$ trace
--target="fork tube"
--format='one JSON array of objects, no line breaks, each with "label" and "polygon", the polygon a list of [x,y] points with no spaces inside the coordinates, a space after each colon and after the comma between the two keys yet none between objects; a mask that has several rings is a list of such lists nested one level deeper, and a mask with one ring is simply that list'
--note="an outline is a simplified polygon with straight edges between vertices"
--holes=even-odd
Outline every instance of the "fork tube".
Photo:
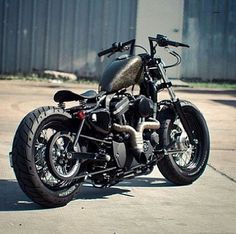
[{"label": "fork tube", "polygon": [[186,132],[189,138],[191,144],[193,145],[195,144],[193,132],[192,133],[191,128],[188,121],[187,120],[183,111],[182,108],[180,101],[176,96],[172,87],[172,85],[167,76],[164,68],[162,63],[159,63],[158,66],[162,75],[162,77],[165,83],[170,96],[171,100],[174,105],[175,110],[179,117],[184,129]]},{"label": "fork tube", "polygon": [[[176,102],[177,100],[177,98],[172,87],[172,84],[171,83],[167,75],[166,74],[165,70],[162,63],[159,63],[158,66],[160,70],[162,77],[165,83],[166,85],[167,83],[167,87],[168,92],[170,96],[172,102]],[[171,85],[168,85],[169,84],[171,84]]]}]

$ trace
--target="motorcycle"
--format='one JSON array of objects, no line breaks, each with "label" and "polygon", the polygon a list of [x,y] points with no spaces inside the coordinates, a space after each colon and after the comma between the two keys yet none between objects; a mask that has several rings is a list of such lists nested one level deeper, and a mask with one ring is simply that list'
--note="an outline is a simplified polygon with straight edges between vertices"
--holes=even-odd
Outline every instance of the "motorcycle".
[{"label": "motorcycle", "polygon": [[[176,185],[188,185],[198,179],[204,171],[209,157],[210,142],[208,128],[205,120],[198,108],[188,101],[178,99],[173,90],[172,84],[166,74],[166,69],[180,64],[181,56],[169,47],[190,47],[186,44],[170,40],[165,36],[159,34],[155,37],[149,37],[150,53],[143,47],[135,44],[135,39],[122,43],[113,43],[112,47],[98,53],[99,57],[106,55],[110,56],[118,52],[126,52],[110,63],[105,70],[99,84],[99,91],[89,90],[81,94],[74,93],[68,90],[61,90],[54,95],[54,99],[58,106],[47,106],[38,108],[27,114],[21,122],[15,134],[10,159],[17,179],[21,188],[30,199],[44,207],[57,207],[64,206],[74,198],[84,181],[89,181],[96,187],[102,188],[112,186],[126,179],[133,178],[137,176],[151,173],[156,165],[166,179]],[[156,46],[167,48],[170,54],[176,58],[176,63],[166,66],[160,57],[156,56]],[[165,89],[169,92],[170,100],[158,100],[158,93]],[[134,56],[135,47],[142,48],[145,52]],[[77,101],[75,106],[67,108],[66,102]],[[139,88],[139,94],[135,94],[133,88],[136,84]]]}]

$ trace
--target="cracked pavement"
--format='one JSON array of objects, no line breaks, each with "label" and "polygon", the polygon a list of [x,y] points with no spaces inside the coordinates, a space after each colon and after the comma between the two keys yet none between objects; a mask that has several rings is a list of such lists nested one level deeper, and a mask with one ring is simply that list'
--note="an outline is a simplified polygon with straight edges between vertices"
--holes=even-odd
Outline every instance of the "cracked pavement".
[{"label": "cracked pavement", "polygon": [[[174,186],[163,178],[157,168],[150,175],[138,177],[134,179],[124,181],[108,189],[96,189],[87,184],[82,187],[79,195],[65,207],[54,209],[43,209],[29,200],[21,190],[9,165],[8,154],[10,150],[15,131],[21,119],[30,111],[40,106],[55,105],[52,96],[59,89],[69,89],[76,92],[80,92],[90,88],[97,89],[95,85],[75,84],[53,84],[41,82],[0,81],[1,110],[0,115],[0,221],[1,228],[0,233],[108,233],[112,234],[125,233],[236,233],[236,119],[236,90],[214,90],[183,88],[175,88],[178,98],[192,101],[203,113],[209,126],[211,139],[211,152],[207,168],[202,177],[190,186]],[[165,98],[166,92],[160,97]]]}]

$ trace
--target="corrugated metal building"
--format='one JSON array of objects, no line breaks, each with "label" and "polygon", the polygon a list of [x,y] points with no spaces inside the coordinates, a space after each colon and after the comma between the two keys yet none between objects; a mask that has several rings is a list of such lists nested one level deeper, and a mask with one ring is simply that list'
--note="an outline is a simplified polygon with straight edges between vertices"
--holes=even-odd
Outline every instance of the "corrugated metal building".
[{"label": "corrugated metal building", "polygon": [[65,71],[76,72],[82,76],[96,76],[101,72],[102,66],[100,61],[96,55],[99,50],[108,48],[115,41],[124,41],[135,37],[137,0],[115,0],[117,1],[105,0],[100,1],[92,0],[0,0],[0,73],[28,73],[36,69],[40,70],[45,69],[61,70]]},{"label": "corrugated metal building", "polygon": [[[94,77],[100,76],[103,66],[96,54],[99,50],[108,48],[115,41],[124,41],[136,37],[136,29],[140,44],[145,45],[151,29],[150,21],[153,25],[153,33],[163,33],[173,39],[180,39],[183,35],[183,41],[191,45],[191,49],[182,49],[183,61],[180,72],[178,69],[170,71],[170,76],[191,79],[213,80],[218,79],[236,80],[236,62],[235,58],[236,52],[236,0],[178,0],[179,4],[170,0],[149,0],[150,4],[146,5],[146,0],[43,0],[0,0],[0,73],[29,73],[36,69],[40,70],[49,69],[75,72],[81,76]],[[137,11],[142,16],[142,20],[137,20]]]},{"label": "corrugated metal building", "polygon": [[182,77],[186,78],[206,80],[236,80],[236,4],[236,0],[184,0],[184,15],[183,36],[183,40],[192,46],[189,50],[183,50],[183,54],[184,66],[182,66]]}]

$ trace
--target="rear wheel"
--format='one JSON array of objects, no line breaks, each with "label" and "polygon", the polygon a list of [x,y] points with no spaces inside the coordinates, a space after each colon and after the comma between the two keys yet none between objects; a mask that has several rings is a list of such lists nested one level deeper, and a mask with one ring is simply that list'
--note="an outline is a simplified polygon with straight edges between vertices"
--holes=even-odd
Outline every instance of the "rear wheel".
[{"label": "rear wheel", "polygon": [[169,108],[163,109],[160,115],[159,119],[161,123],[161,127],[159,131],[160,137],[160,143],[161,147],[167,150],[167,154],[163,159],[158,162],[158,168],[165,178],[177,185],[184,185],[189,184],[198,179],[205,169],[208,160],[209,154],[210,145],[209,134],[206,122],[203,116],[197,108],[191,103],[186,101],[182,101],[181,105],[186,118],[191,128],[192,132],[194,136],[194,145],[190,144],[189,139],[178,117],[173,110]]},{"label": "rear wheel", "polygon": [[[80,181],[71,179],[78,171],[80,166],[78,161],[71,158],[67,153],[72,146],[73,141],[71,133],[69,132],[71,116],[63,110],[55,107],[43,107],[35,110],[30,113],[23,119],[18,128],[14,139],[12,152],[13,166],[17,179],[23,191],[35,202],[46,207],[56,207],[63,206],[73,199],[74,196],[78,191],[80,185]],[[58,174],[62,177],[57,176]]]}]

